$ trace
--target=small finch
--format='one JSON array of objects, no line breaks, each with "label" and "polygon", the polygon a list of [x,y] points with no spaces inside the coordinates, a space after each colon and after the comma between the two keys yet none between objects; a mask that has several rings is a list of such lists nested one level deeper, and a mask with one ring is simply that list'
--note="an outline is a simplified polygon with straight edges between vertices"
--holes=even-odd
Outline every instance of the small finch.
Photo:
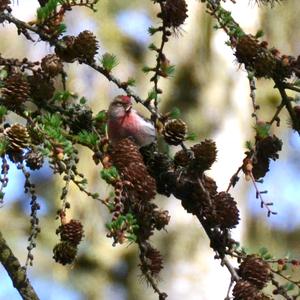
[{"label": "small finch", "polygon": [[154,142],[156,136],[155,132],[155,128],[151,121],[145,119],[135,111],[132,107],[132,102],[129,96],[120,95],[116,97],[111,103],[108,110],[108,136],[112,144],[112,145],[116,145],[119,141],[125,138],[131,137],[138,146],[142,147]]}]

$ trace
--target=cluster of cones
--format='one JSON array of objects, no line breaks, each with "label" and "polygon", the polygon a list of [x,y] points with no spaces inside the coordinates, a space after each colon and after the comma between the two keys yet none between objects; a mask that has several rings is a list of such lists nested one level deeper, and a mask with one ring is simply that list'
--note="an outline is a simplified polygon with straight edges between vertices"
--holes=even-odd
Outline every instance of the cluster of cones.
[{"label": "cluster of cones", "polygon": [[77,253],[77,249],[83,237],[84,233],[83,226],[79,220],[72,219],[68,222],[62,225],[58,228],[56,233],[60,235],[60,239],[61,239],[60,243],[56,244],[53,250],[53,257],[55,261],[64,265],[73,263],[76,257]]},{"label": "cluster of cones", "polygon": [[265,77],[266,78],[274,78],[282,80],[291,77],[293,74],[300,78],[300,57],[296,58],[292,56],[289,56],[280,54],[279,50],[275,48],[268,48],[268,43],[265,41],[261,42],[260,43],[256,37],[249,34],[250,35],[244,35],[239,38],[236,43],[236,55],[238,62],[245,64],[246,68],[252,70],[257,78]]},{"label": "cluster of cones", "polygon": [[[118,170],[120,178],[115,184],[115,195],[113,213],[113,221],[129,213],[133,214],[136,219],[138,225],[134,232],[137,238],[137,242],[142,245],[143,250],[141,254],[143,257],[141,269],[144,273],[146,268],[153,275],[157,275],[162,268],[162,259],[159,251],[152,247],[149,243],[149,239],[155,230],[162,230],[169,223],[170,217],[167,211],[162,210],[152,201],[156,194],[156,184],[155,180],[149,173],[144,163],[143,158],[138,147],[131,139],[127,138],[120,141],[113,149],[110,156],[113,164]],[[117,230],[111,231],[109,235],[113,237],[116,242],[122,243],[127,230],[126,226]]]},{"label": "cluster of cones", "polygon": [[273,299],[263,293],[262,294],[262,290],[271,279],[271,274],[269,265],[259,257],[252,255],[248,255],[240,265],[238,272],[239,277],[240,275],[240,280],[236,282],[232,292],[235,300],[269,300]]}]

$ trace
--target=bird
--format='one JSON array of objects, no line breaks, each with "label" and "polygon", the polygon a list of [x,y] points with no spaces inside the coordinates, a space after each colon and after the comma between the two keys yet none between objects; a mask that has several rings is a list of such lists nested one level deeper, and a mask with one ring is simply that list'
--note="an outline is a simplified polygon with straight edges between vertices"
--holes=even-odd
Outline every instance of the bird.
[{"label": "bird", "polygon": [[108,137],[113,147],[114,146],[123,139],[127,138],[131,138],[139,147],[143,147],[150,144],[154,142],[156,138],[156,131],[154,126],[151,121],[146,119],[140,115],[137,111],[132,108],[132,101],[130,96],[124,95],[119,95],[114,98],[109,107],[107,113],[107,117]]}]

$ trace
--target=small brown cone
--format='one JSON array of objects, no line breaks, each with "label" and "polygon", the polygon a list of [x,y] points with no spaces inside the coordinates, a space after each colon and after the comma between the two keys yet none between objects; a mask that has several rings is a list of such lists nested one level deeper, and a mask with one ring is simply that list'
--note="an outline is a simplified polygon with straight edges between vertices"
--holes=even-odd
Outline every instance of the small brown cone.
[{"label": "small brown cone", "polygon": [[22,152],[23,150],[24,149],[28,147],[29,141],[29,135],[27,130],[25,126],[16,123],[9,127],[4,130],[4,135],[7,139],[9,144],[8,143],[8,147],[9,151],[14,152]]},{"label": "small brown cone", "polygon": [[57,55],[53,54],[49,54],[44,57],[41,62],[41,66],[44,72],[48,74],[49,76],[54,77],[56,76],[63,71],[63,64],[61,60]]},{"label": "small brown cone", "polygon": [[89,61],[93,61],[98,49],[98,44],[97,40],[95,36],[91,31],[86,30],[82,32],[76,37],[74,45],[74,49],[78,58],[85,59]]},{"label": "small brown cone", "polygon": [[258,51],[257,55],[254,60],[253,64],[253,68],[255,72],[255,76],[259,78],[262,77],[271,78],[274,74],[277,62],[274,56],[268,49],[262,48]]},{"label": "small brown cone", "polygon": [[233,299],[236,300],[254,300],[259,295],[257,287],[253,285],[249,282],[245,280],[239,280],[235,285],[233,289],[232,293],[234,297]]},{"label": "small brown cone", "polygon": [[79,245],[83,237],[84,233],[83,226],[79,220],[75,220],[73,219],[68,222],[69,223],[64,224],[59,227],[58,232],[60,233],[61,239],[61,240],[69,243],[75,246]]},{"label": "small brown cone", "polygon": [[255,256],[256,255],[250,255],[245,258],[245,259],[241,264],[239,268],[239,275],[245,280],[249,281],[259,289],[263,289],[267,283],[270,279],[270,269],[269,265],[260,258]]},{"label": "small brown cone", "polygon": [[169,224],[170,218],[169,212],[166,210],[155,210],[153,214],[153,216],[155,227],[158,230],[164,229],[166,225],[167,226]]},{"label": "small brown cone", "polygon": [[112,161],[117,168],[121,174],[123,180],[129,181],[132,185],[132,192],[134,193],[134,197],[138,198],[140,200],[147,200],[153,199],[156,193],[156,183],[153,177],[150,176],[144,163],[143,158],[140,153],[137,145],[131,140],[127,138],[122,140],[115,146],[111,155]]},{"label": "small brown cone", "polygon": [[187,127],[184,121],[183,121],[179,119],[170,119],[165,123],[163,131],[163,135],[164,137],[166,142],[171,145],[175,145],[175,146],[180,144],[184,141],[187,131]]},{"label": "small brown cone", "polygon": [[197,169],[199,169],[203,171],[208,170],[216,160],[217,154],[217,150],[215,142],[211,140],[206,140],[198,144],[194,145],[191,149],[194,153],[194,155],[193,166]]},{"label": "small brown cone", "polygon": [[12,110],[16,109],[20,107],[29,99],[30,91],[30,87],[27,80],[26,79],[23,75],[19,73],[15,73],[8,77],[5,81],[4,86],[1,91],[3,99],[3,103],[8,109],[12,109]]},{"label": "small brown cone", "polygon": [[55,90],[54,84],[53,80],[46,77],[41,74],[37,74],[30,76],[28,76],[28,81],[30,85],[31,89],[31,96],[35,101],[38,106],[38,101],[45,101],[50,99],[53,97]]},{"label": "small brown cone", "polygon": [[239,222],[239,211],[237,207],[237,203],[234,200],[229,193],[223,192],[219,192],[213,199],[215,211],[215,215],[216,223],[223,229],[230,229],[235,227]]},{"label": "small brown cone", "polygon": [[70,264],[75,260],[77,253],[77,247],[70,243],[63,241],[65,242],[61,242],[56,245],[55,246],[53,250],[53,259],[57,262],[63,265]]},{"label": "small brown cone", "polygon": [[188,16],[187,11],[188,11],[186,1],[184,0],[167,0],[162,7],[162,11],[159,15],[162,19],[165,26],[167,27],[171,27],[175,29],[179,27],[184,24],[185,21]]},{"label": "small brown cone", "polygon": [[147,249],[145,254],[147,266],[146,266],[149,271],[151,272],[151,276],[158,276],[160,272],[163,268],[163,262],[162,257],[159,251],[151,246],[149,245]]},{"label": "small brown cone", "polygon": [[282,147],[282,141],[274,135],[273,136],[269,136],[265,138],[258,141],[256,145],[256,148],[258,153],[258,157],[262,157],[271,159],[275,160],[279,158],[278,152],[281,151]]},{"label": "small brown cone", "polygon": [[265,138],[258,140],[256,144],[256,159],[254,163],[253,164],[253,168],[252,173],[255,179],[258,179],[264,177],[265,175],[269,170],[270,159],[275,160],[279,158],[279,154],[278,153],[282,148],[282,141],[279,139],[274,135],[273,136],[269,136]]},{"label": "small brown cone", "polygon": [[236,55],[238,62],[247,64],[248,65],[252,64],[253,61],[257,55],[258,51],[260,47],[258,42],[256,38],[254,36],[250,35],[245,35],[240,38],[239,39],[236,46],[236,51],[235,55]]},{"label": "small brown cone", "polygon": [[253,162],[253,167],[252,172],[253,176],[256,180],[260,178],[263,178],[269,170],[269,168],[270,162],[268,158],[260,157],[254,164]]},{"label": "small brown cone", "polygon": [[209,193],[210,197],[214,197],[217,193],[217,187],[216,182],[212,178],[208,176],[203,174],[202,180],[203,182],[204,187]]},{"label": "small brown cone", "polygon": [[25,155],[26,165],[26,166],[30,168],[32,170],[37,170],[41,168],[43,166],[44,160],[42,153],[37,151],[31,150]]},{"label": "small brown cone", "polygon": [[74,49],[75,37],[73,36],[67,36],[69,35],[65,36],[58,42],[62,45],[56,45],[55,50],[55,52],[62,60],[70,63],[74,61],[77,57],[76,51]]},{"label": "small brown cone", "polygon": [[143,158],[137,146],[131,139],[127,138],[122,140],[115,146],[114,147],[111,155],[113,162],[113,164],[121,171],[126,167],[132,162],[142,162]]},{"label": "small brown cone", "polygon": [[174,157],[174,162],[176,166],[180,166],[185,167],[189,165],[189,164],[192,160],[191,155],[185,150],[181,150],[177,152]]}]

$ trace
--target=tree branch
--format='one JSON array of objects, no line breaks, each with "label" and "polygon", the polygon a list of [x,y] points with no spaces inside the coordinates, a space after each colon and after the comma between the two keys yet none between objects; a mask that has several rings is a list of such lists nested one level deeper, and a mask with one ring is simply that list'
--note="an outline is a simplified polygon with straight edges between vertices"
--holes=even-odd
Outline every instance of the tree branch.
[{"label": "tree branch", "polygon": [[27,276],[25,269],[20,265],[20,263],[13,253],[9,246],[7,245],[6,241],[0,231],[0,261],[6,270],[13,283],[13,285],[18,291],[23,299],[28,300],[39,300],[39,299]]}]

